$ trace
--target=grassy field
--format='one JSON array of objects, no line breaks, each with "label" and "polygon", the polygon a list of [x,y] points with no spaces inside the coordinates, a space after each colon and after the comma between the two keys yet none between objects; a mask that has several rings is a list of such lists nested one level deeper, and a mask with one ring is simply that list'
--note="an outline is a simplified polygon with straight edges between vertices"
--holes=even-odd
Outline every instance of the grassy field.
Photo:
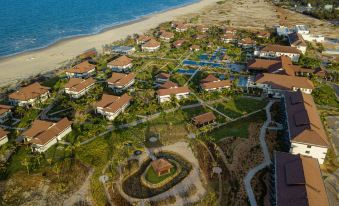
[{"label": "grassy field", "polygon": [[265,118],[265,114],[264,112],[260,112],[250,116],[246,118],[241,119],[237,121],[232,122],[214,130],[208,134],[210,136],[216,141],[226,137],[230,137],[234,136],[244,138],[248,138],[249,134],[248,128],[249,128],[250,123],[254,123],[263,122]]},{"label": "grassy field", "polygon": [[252,112],[260,109],[264,108],[267,102],[265,101],[258,100],[245,97],[234,97],[233,99],[213,105],[216,109],[223,113],[232,118],[236,118]]},{"label": "grassy field", "polygon": [[163,174],[165,175],[158,176],[154,170],[153,167],[149,167],[146,173],[145,178],[148,181],[154,184],[157,184],[165,180],[170,177],[174,174],[175,174],[175,173],[177,169],[176,167],[171,168],[170,172],[167,174]]}]

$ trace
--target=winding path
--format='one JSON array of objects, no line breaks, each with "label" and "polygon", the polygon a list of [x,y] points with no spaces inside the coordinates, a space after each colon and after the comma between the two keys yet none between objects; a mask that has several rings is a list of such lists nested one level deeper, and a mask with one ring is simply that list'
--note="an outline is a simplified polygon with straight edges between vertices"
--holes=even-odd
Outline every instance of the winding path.
[{"label": "winding path", "polygon": [[267,118],[265,122],[260,131],[260,137],[259,135],[260,143],[264,156],[264,161],[260,164],[249,171],[244,179],[245,187],[250,203],[251,206],[257,206],[256,200],[255,197],[253,190],[251,186],[251,181],[257,172],[263,169],[271,164],[271,161],[269,151],[265,140],[266,134],[267,129],[272,120],[270,111],[271,107],[274,102],[275,101],[270,101],[265,108]]}]

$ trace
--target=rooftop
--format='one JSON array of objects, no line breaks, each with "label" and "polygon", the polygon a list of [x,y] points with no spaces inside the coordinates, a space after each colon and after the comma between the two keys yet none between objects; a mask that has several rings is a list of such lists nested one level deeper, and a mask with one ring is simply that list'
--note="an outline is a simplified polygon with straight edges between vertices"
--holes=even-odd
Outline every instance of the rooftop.
[{"label": "rooftop", "polygon": [[312,82],[308,79],[304,77],[302,77],[283,75],[278,74],[262,73],[264,74],[260,74],[255,77],[255,83],[266,84],[270,85],[272,89],[291,90],[293,90],[294,87],[297,88],[314,89],[314,86]]},{"label": "rooftop", "polygon": [[277,52],[286,53],[301,54],[301,53],[297,48],[289,46],[275,45],[269,44],[271,45],[268,45],[261,50],[261,51],[270,52]]},{"label": "rooftop", "polygon": [[111,95],[103,94],[102,99],[95,104],[97,106],[95,107],[99,107],[103,108],[103,110],[107,112],[114,113],[116,112],[126,104],[131,101],[132,97],[125,93],[124,95],[120,96]]},{"label": "rooftop", "polygon": [[133,73],[126,74],[120,73],[115,73],[113,72],[111,76],[112,77],[107,80],[108,84],[114,85],[117,86],[124,86],[126,85],[134,79],[135,79],[135,74]]},{"label": "rooftop", "polygon": [[72,73],[86,73],[94,69],[95,69],[96,66],[90,63],[88,62],[90,61],[85,61],[83,62],[82,62],[76,65],[72,68],[68,70],[67,71],[67,72]]},{"label": "rooftop", "polygon": [[1,105],[0,103],[0,115],[4,114],[5,113],[10,111],[13,107],[8,105]]},{"label": "rooftop", "polygon": [[184,93],[189,93],[190,91],[190,89],[186,86],[182,86],[184,87],[178,87],[166,89],[159,89],[157,92],[158,95],[161,96],[172,95]]},{"label": "rooftop", "polygon": [[64,87],[70,90],[70,91],[79,92],[94,84],[95,82],[95,80],[91,77],[87,79],[71,78],[69,80],[65,85]]},{"label": "rooftop", "polygon": [[29,99],[34,99],[44,94],[49,91],[50,88],[48,87],[43,86],[36,82],[27,86],[23,87],[17,91],[10,94],[9,97],[11,99],[19,100],[24,101],[31,100]]},{"label": "rooftop", "polygon": [[116,59],[115,59],[107,64],[107,65],[112,66],[126,66],[130,64],[131,62],[132,64],[133,59],[130,58],[124,55],[122,56],[121,56]]},{"label": "rooftop", "polygon": [[208,123],[216,120],[216,119],[215,115],[211,112],[209,112],[193,117],[192,120],[195,124],[195,125],[199,125]]}]

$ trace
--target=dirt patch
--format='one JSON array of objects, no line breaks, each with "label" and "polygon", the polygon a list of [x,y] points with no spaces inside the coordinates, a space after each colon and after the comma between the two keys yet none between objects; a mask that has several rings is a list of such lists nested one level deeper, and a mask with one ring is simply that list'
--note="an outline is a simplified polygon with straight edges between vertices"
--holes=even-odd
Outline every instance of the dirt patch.
[{"label": "dirt patch", "polygon": [[85,180],[88,173],[88,169],[84,166],[76,162],[72,167],[62,167],[59,174],[55,174],[52,170],[47,172],[41,172],[28,175],[28,174],[22,171],[12,175],[7,181],[2,183],[3,189],[1,192],[1,205],[33,205],[37,206],[42,205],[61,205],[64,199],[67,199],[73,192],[77,191]]}]

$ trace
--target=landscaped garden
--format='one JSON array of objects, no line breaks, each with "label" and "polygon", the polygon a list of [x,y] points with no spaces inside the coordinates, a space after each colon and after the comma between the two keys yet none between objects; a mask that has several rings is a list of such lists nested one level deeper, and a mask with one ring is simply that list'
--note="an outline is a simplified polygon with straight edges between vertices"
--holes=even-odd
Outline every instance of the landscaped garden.
[{"label": "landscaped garden", "polygon": [[175,166],[170,170],[170,172],[169,173],[162,175],[159,176],[155,171],[153,167],[149,167],[146,172],[145,175],[145,179],[149,182],[153,184],[157,184],[160,183],[168,178],[172,176],[176,173],[177,169]]}]

